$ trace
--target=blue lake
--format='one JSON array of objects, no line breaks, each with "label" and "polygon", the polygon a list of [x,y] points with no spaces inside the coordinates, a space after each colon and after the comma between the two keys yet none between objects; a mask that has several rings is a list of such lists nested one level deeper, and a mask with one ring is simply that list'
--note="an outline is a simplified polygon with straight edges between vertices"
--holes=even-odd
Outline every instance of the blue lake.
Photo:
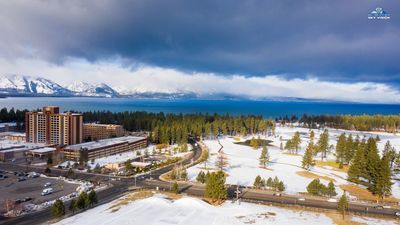
[{"label": "blue lake", "polygon": [[265,117],[273,117],[289,115],[295,115],[300,116],[305,113],[310,115],[327,114],[400,114],[400,105],[394,104],[370,104],[348,103],[324,102],[295,102],[235,100],[170,100],[138,99],[116,98],[112,99],[108,98],[85,98],[79,97],[69,98],[47,97],[12,97],[10,98],[0,98],[0,108],[6,107],[9,108],[13,107],[16,109],[26,109],[30,110],[40,108],[45,105],[53,105],[60,106],[62,111],[72,110],[81,112],[86,111],[110,110],[114,112],[127,111],[141,111],[154,112],[177,113],[216,113],[223,114],[228,113],[232,115],[261,115]]}]

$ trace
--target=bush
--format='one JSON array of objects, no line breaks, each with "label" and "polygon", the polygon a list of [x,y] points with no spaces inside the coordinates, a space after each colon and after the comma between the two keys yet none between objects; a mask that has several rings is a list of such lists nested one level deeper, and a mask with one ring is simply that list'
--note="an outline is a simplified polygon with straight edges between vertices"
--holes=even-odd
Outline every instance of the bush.
[{"label": "bush", "polygon": [[65,215],[65,210],[63,202],[61,200],[57,199],[54,203],[51,208],[51,213],[53,218],[57,218],[62,216]]},{"label": "bush", "polygon": [[175,193],[175,194],[179,194],[179,187],[176,181],[172,186],[171,191]]}]

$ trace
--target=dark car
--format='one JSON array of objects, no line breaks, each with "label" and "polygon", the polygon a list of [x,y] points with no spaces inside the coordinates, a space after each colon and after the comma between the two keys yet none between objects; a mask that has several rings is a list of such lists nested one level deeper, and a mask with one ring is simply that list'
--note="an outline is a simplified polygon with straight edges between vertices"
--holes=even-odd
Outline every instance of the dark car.
[{"label": "dark car", "polygon": [[27,179],[23,176],[21,176],[17,178],[18,183],[19,182],[24,181]]},{"label": "dark car", "polygon": [[372,208],[379,209],[383,209],[384,207],[380,205],[377,205]]}]

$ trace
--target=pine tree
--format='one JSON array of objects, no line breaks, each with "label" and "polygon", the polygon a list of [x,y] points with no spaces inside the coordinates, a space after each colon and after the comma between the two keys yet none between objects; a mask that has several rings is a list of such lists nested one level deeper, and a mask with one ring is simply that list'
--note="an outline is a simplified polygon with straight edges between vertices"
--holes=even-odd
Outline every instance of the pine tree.
[{"label": "pine tree", "polygon": [[363,171],[365,167],[365,162],[364,151],[362,147],[359,147],[356,152],[354,159],[351,162],[348,172],[348,180],[357,183],[359,183],[360,180],[359,180],[363,173]]},{"label": "pine tree", "polygon": [[396,159],[396,150],[391,145],[390,141],[387,141],[384,148],[383,152],[383,156],[387,157],[390,163],[390,168],[393,168],[393,165]]},{"label": "pine tree", "polygon": [[202,171],[200,171],[196,178],[197,181],[201,183],[205,183],[206,177],[205,173]]},{"label": "pine tree", "polygon": [[266,186],[270,188],[272,188],[273,184],[273,181],[271,177],[269,177],[266,182]]},{"label": "pine tree", "polygon": [[283,146],[282,140],[280,143],[280,150],[283,150],[284,149]]},{"label": "pine tree", "polygon": [[72,211],[73,215],[77,209],[77,204],[76,199],[72,199],[69,206],[69,210]]},{"label": "pine tree", "polygon": [[286,188],[285,187],[284,183],[281,181],[280,181],[277,186],[278,191],[281,191],[279,192],[285,191]]},{"label": "pine tree", "polygon": [[270,159],[267,147],[265,146],[267,145],[263,145],[261,153],[259,160],[260,165],[264,168],[266,168],[266,164],[268,163]]},{"label": "pine tree", "polygon": [[366,147],[367,147],[366,164],[366,165],[363,177],[367,179],[369,183],[368,190],[369,190],[374,193],[376,191],[375,189],[378,176],[379,178],[380,163],[380,159],[377,148],[375,139],[373,138],[369,138]]},{"label": "pine tree", "polygon": [[319,139],[317,143],[317,148],[319,153],[321,153],[321,160],[322,160],[327,157],[326,156],[329,146],[329,134],[327,129],[326,128],[322,134],[321,134]]},{"label": "pine tree", "polygon": [[340,163],[340,165],[344,165],[343,164],[345,160],[346,141],[346,137],[345,133],[342,133],[339,137],[339,138],[336,145],[336,162]]},{"label": "pine tree", "polygon": [[390,163],[388,157],[384,156],[383,157],[380,163],[379,177],[378,175],[376,185],[373,189],[375,190],[374,194],[376,194],[382,199],[386,196],[390,196],[391,194],[391,187],[393,183],[391,181],[391,174]]},{"label": "pine tree", "polygon": [[337,194],[335,190],[335,187],[333,182],[331,181],[330,181],[327,187],[326,192],[326,193],[329,197],[336,196]]},{"label": "pine tree", "polygon": [[346,196],[346,192],[344,192],[340,199],[338,203],[338,210],[342,215],[343,219],[344,219],[346,211],[348,210],[348,201]]},{"label": "pine tree", "polygon": [[253,137],[252,138],[250,141],[250,145],[253,149],[257,149],[259,146],[258,140]]},{"label": "pine tree", "polygon": [[315,135],[315,134],[313,130],[310,131],[310,136],[309,137],[310,141],[314,141]]},{"label": "pine tree", "polygon": [[51,213],[53,218],[57,218],[62,216],[65,215],[65,208],[63,202],[61,200],[57,199],[54,203],[51,208]]},{"label": "pine tree", "polygon": [[176,182],[172,185],[171,190],[172,192],[176,194],[179,194],[179,187],[177,182]]},{"label": "pine tree", "polygon": [[296,154],[298,153],[298,149],[299,149],[301,143],[300,134],[297,130],[292,138],[292,143],[294,148],[296,152]]},{"label": "pine tree", "polygon": [[225,177],[223,172],[219,171],[220,172],[214,172],[209,174],[209,176],[206,180],[205,195],[206,198],[210,198],[212,201],[216,201],[226,199],[227,197],[227,190],[225,186]]},{"label": "pine tree", "polygon": [[355,144],[353,140],[352,134],[349,134],[349,135],[346,142],[345,153],[344,155],[345,159],[345,164],[349,164],[351,160],[354,156],[355,155],[355,151],[357,148],[357,143]]},{"label": "pine tree", "polygon": [[314,145],[312,141],[310,139],[310,142],[309,142],[302,160],[302,167],[307,170],[311,169],[309,168],[315,165],[315,163],[313,159],[313,151]]},{"label": "pine tree", "polygon": [[288,140],[287,140],[284,148],[290,152],[294,149],[293,144],[291,139],[290,139]]},{"label": "pine tree", "polygon": [[262,179],[260,175],[257,175],[257,176],[254,181],[253,186],[256,188],[261,188],[263,185]]},{"label": "pine tree", "polygon": [[215,163],[216,167],[221,171],[223,171],[228,164],[228,160],[226,156],[225,157],[225,153],[221,150],[218,154],[217,159]]},{"label": "pine tree", "polygon": [[314,180],[310,182],[306,188],[308,193],[312,194],[313,195],[320,195],[321,191],[321,187],[320,180],[318,179],[314,179]]},{"label": "pine tree", "polygon": [[96,192],[93,190],[92,189],[89,193],[88,198],[89,202],[89,206],[92,206],[98,203],[98,200]]}]

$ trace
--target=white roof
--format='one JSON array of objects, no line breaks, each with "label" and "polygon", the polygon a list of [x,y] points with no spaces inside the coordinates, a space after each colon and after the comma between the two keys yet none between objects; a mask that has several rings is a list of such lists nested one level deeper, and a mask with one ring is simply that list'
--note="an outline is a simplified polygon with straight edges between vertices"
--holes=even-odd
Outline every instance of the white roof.
[{"label": "white roof", "polygon": [[145,167],[151,165],[151,163],[141,162],[132,162],[131,165],[135,167]]},{"label": "white roof", "polygon": [[23,137],[21,136],[25,137],[25,133],[15,132],[1,132],[0,135],[0,137],[9,136],[19,136]]},{"label": "white roof", "polygon": [[16,123],[9,122],[7,123],[0,123],[0,128],[7,126],[16,126]]},{"label": "white roof", "polygon": [[132,143],[144,140],[147,138],[145,137],[125,136],[124,137],[112,138],[89,142],[73,145],[68,146],[64,149],[80,150],[81,149],[89,149],[87,150],[95,149],[103,147],[117,144],[121,144],[125,142]]},{"label": "white roof", "polygon": [[34,149],[29,152],[40,153],[47,153],[52,152],[56,150],[56,148],[46,147],[44,148]]}]

